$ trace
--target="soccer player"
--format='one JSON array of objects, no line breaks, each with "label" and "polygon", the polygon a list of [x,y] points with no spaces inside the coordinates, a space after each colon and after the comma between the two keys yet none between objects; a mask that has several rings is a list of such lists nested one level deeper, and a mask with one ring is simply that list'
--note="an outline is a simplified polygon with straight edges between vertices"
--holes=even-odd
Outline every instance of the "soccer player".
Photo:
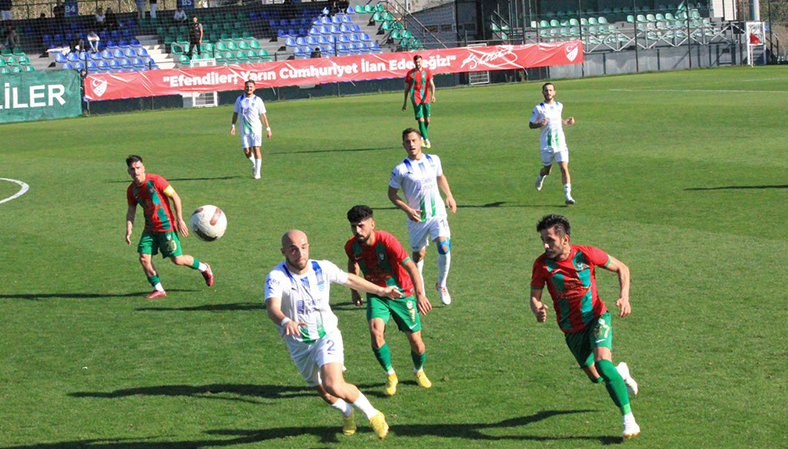
[{"label": "soccer player", "polygon": [[436,101],[435,94],[435,85],[431,71],[427,68],[422,66],[423,58],[419,55],[415,55],[413,59],[415,68],[407,73],[405,80],[404,99],[402,107],[402,111],[406,111],[406,105],[409,93],[418,125],[419,131],[424,141],[423,144],[427,149],[431,148],[431,144],[428,137],[428,129],[430,122],[430,105]]},{"label": "soccer player", "polygon": [[[126,240],[127,245],[131,245],[131,234],[138,204],[142,207],[145,219],[145,226],[138,245],[139,260],[148,280],[155,290],[145,297],[151,299],[167,296],[163,288],[159,278],[159,274],[152,261],[152,256],[161,251],[162,257],[168,257],[174,264],[199,270],[209,287],[213,285],[214,279],[210,266],[189,255],[184,255],[178,235],[179,231],[184,237],[188,237],[188,227],[182,217],[182,205],[180,197],[166,179],[158,175],[146,173],[142,157],[135,155],[129,155],[126,160],[129,175],[134,179],[127,189]],[[170,204],[170,198],[175,212],[174,217]]]},{"label": "soccer player", "polygon": [[558,215],[546,215],[537,224],[545,252],[534,262],[531,285],[530,306],[539,324],[546,321],[548,307],[541,301],[543,289],[546,283],[551,296],[559,327],[564,332],[567,345],[578,363],[593,383],[604,383],[613,401],[623,414],[623,439],[633,438],[640,433],[640,428],[636,422],[630,406],[630,394],[634,396],[638,391],[638,384],[631,376],[627,364],[622,362],[616,368],[612,361],[612,331],[611,316],[598,296],[595,278],[595,266],[617,273],[620,286],[620,296],[616,303],[620,310],[619,317],[624,318],[632,312],[629,300],[630,278],[629,267],[597,247],[570,245],[570,224],[565,217]]},{"label": "soccer player", "polygon": [[[348,271],[357,274],[363,272],[364,278],[380,287],[393,286],[404,295],[404,299],[388,299],[374,293],[367,294],[367,317],[371,337],[373,353],[386,374],[385,394],[392,397],[396,392],[398,379],[392,365],[389,348],[384,338],[385,328],[392,316],[400,331],[405,333],[410,344],[416,382],[420,387],[430,388],[432,384],[424,372],[423,368],[426,356],[426,349],[421,336],[421,325],[419,312],[425,314],[432,308],[424,293],[421,277],[416,266],[396,238],[385,231],[376,231],[372,208],[358,204],[348,211],[347,216],[354,237],[346,242],[345,249],[348,259]],[[358,307],[364,303],[356,289],[351,291],[353,301]]]},{"label": "soccer player", "polygon": [[[447,305],[451,303],[451,297],[446,286],[451,260],[450,230],[447,219],[446,204],[454,214],[457,207],[451,192],[448,181],[443,172],[440,157],[422,152],[421,136],[417,130],[409,128],[402,132],[403,146],[409,156],[393,169],[389,183],[388,196],[392,203],[405,212],[408,218],[408,230],[413,260],[422,274],[424,257],[430,241],[434,241],[437,245],[438,255],[437,259],[438,275],[436,286],[443,304]],[[398,192],[401,187],[404,192],[405,202],[399,197]],[[441,197],[439,189],[446,195],[445,205]]]},{"label": "soccer player", "polygon": [[267,137],[270,141],[272,134],[271,129],[267,118],[265,105],[262,99],[254,94],[255,88],[255,81],[250,79],[245,82],[245,94],[238,97],[235,103],[234,112],[232,117],[231,134],[234,136],[236,132],[236,123],[239,114],[241,114],[242,126],[241,138],[243,152],[253,165],[252,171],[254,179],[261,179],[261,156],[262,128],[261,117],[265,124]]},{"label": "soccer player", "polygon": [[265,292],[267,314],[277,327],[301,375],[310,387],[314,387],[322,399],[332,407],[337,409],[343,414],[343,434],[354,435],[356,427],[352,406],[364,413],[377,436],[382,439],[387,435],[389,428],[384,415],[374,407],[355,385],[346,382],[343,377],[344,363],[344,353],[342,336],[337,326],[338,320],[331,310],[329,303],[330,283],[335,283],[388,298],[399,298],[403,295],[394,286],[382,287],[373,284],[353,274],[345,273],[328,260],[315,261],[309,258],[309,244],[306,234],[298,230],[291,230],[282,237],[282,253],[286,260],[270,271],[266,279]]},{"label": "soccer player", "polygon": [[576,203],[571,194],[571,180],[568,166],[569,160],[568,151],[562,125],[572,125],[576,122],[573,116],[563,121],[562,116],[563,105],[554,99],[556,90],[552,83],[545,83],[541,89],[545,100],[534,107],[529,123],[529,129],[541,129],[540,143],[542,164],[543,166],[539,173],[535,186],[537,191],[541,190],[545,179],[551,172],[553,163],[557,162],[560,168],[565,197],[565,203],[569,205]]}]

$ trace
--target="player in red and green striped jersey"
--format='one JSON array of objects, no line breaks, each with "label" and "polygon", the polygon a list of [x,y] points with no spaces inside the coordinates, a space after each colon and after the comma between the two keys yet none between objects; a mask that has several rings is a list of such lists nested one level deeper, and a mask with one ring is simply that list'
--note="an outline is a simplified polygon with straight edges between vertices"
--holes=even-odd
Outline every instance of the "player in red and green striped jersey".
[{"label": "player in red and green striped jersey", "polygon": [[[155,290],[145,297],[152,299],[166,296],[166,292],[163,288],[157,271],[151,257],[161,251],[162,257],[168,257],[174,264],[199,270],[209,287],[213,285],[214,278],[210,266],[189,255],[184,255],[178,236],[179,231],[184,237],[188,237],[188,227],[182,217],[181,199],[166,179],[158,175],[146,173],[142,158],[136,155],[129,155],[126,160],[129,175],[134,179],[127,189],[126,240],[127,245],[131,245],[131,234],[138,204],[142,207],[145,218],[145,226],[138,247],[139,259],[148,280]],[[171,198],[177,219],[174,219],[170,203]]]},{"label": "player in red and green striped jersey", "polygon": [[422,66],[423,61],[421,55],[415,55],[413,59],[415,67],[406,74],[405,83],[404,98],[402,110],[406,110],[406,105],[409,94],[413,105],[415,117],[419,127],[419,131],[423,138],[425,147],[429,149],[431,146],[428,136],[428,129],[430,122],[430,113],[431,103],[436,102],[435,93],[435,86],[432,73],[428,68]]},{"label": "player in red and green striped jersey", "polygon": [[[425,346],[421,336],[421,323],[419,313],[426,314],[432,307],[425,295],[419,271],[415,264],[395,237],[387,232],[375,230],[375,225],[372,208],[357,204],[346,213],[354,236],[345,243],[345,250],[348,257],[348,272],[356,274],[362,273],[366,280],[381,287],[396,286],[403,295],[402,299],[385,298],[371,294],[367,294],[367,316],[374,354],[387,376],[384,393],[389,396],[395,395],[398,381],[391,361],[389,348],[384,338],[385,328],[392,316],[401,332],[405,333],[410,344],[416,382],[421,387],[429,389],[432,385],[423,370],[426,354]],[[352,289],[352,299],[358,307],[364,303],[358,292]]]},{"label": "player in red and green striped jersey", "polygon": [[598,296],[595,278],[595,266],[618,274],[620,286],[620,296],[616,303],[620,310],[620,319],[632,313],[629,301],[630,275],[627,266],[598,248],[587,246],[570,245],[570,224],[565,217],[558,215],[546,215],[536,225],[546,251],[534,262],[531,285],[530,306],[538,322],[546,322],[548,307],[541,301],[543,289],[546,284],[551,295],[559,327],[564,332],[567,345],[581,367],[593,383],[604,383],[613,401],[619,408],[622,414],[624,439],[633,438],[641,432],[631,410],[629,394],[636,395],[638,387],[625,363],[614,366],[612,360],[612,328],[610,314]]}]

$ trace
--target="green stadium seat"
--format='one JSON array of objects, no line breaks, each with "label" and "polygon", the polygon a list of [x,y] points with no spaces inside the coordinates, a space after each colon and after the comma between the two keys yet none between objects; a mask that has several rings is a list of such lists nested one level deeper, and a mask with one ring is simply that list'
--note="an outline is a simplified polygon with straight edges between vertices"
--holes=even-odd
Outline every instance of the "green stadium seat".
[{"label": "green stadium seat", "polygon": [[374,11],[377,12],[381,12],[385,11],[385,8],[383,3],[377,3],[374,7]]},{"label": "green stadium seat", "polygon": [[17,66],[19,65],[19,61],[18,58],[11,56],[13,57],[10,57],[6,58],[6,64],[9,66]]},{"label": "green stadium seat", "polygon": [[222,64],[225,62],[225,58],[223,53],[217,52],[215,55],[215,59],[217,63],[218,64]]},{"label": "green stadium seat", "polygon": [[156,34],[162,36],[166,34],[166,30],[165,27],[161,26],[160,26],[156,28]]},{"label": "green stadium seat", "polygon": [[260,50],[261,48],[261,47],[260,43],[256,40],[251,40],[249,43],[250,50],[251,49],[256,50]]},{"label": "green stadium seat", "polygon": [[239,50],[238,44],[237,44],[234,42],[229,42],[227,45],[227,50],[230,51],[234,52]]},{"label": "green stadium seat", "polygon": [[247,40],[251,40],[254,39],[254,36],[252,32],[248,30],[244,30],[243,32],[242,30],[242,38]]},{"label": "green stadium seat", "polygon": [[224,53],[224,57],[226,61],[231,62],[235,62],[235,53],[228,51]]},{"label": "green stadium seat", "polygon": [[5,67],[1,68],[0,69],[0,74],[11,74],[11,70],[9,68]]},{"label": "green stadium seat", "polygon": [[21,47],[15,47],[13,50],[13,54],[16,56],[25,56],[25,54]]},{"label": "green stadium seat", "polygon": [[181,55],[185,52],[184,47],[179,44],[172,44],[171,47],[171,52],[175,55]]},{"label": "green stadium seat", "polygon": [[248,51],[250,48],[248,42],[244,41],[242,41],[238,43],[238,48],[239,50]]},{"label": "green stadium seat", "polygon": [[178,36],[177,36],[174,42],[177,43],[179,43],[185,45],[189,44],[189,42],[186,36],[180,35]]},{"label": "green stadium seat", "polygon": [[35,68],[31,65],[27,65],[29,66],[25,66],[24,70],[27,72],[31,72],[35,71]]},{"label": "green stadium seat", "polygon": [[30,65],[30,61],[28,57],[26,56],[20,56],[19,59],[19,63],[20,65],[25,66]]},{"label": "green stadium seat", "polygon": [[201,44],[201,50],[204,52],[212,53],[214,49],[214,44],[210,43],[203,43],[205,44]]},{"label": "green stadium seat", "polygon": [[391,33],[391,38],[395,40],[399,40],[403,38],[402,37],[401,34],[399,30],[396,30]]},{"label": "green stadium seat", "polygon": [[169,26],[167,29],[167,34],[173,35],[177,35],[178,33],[178,27],[174,26]]},{"label": "green stadium seat", "polygon": [[172,35],[166,35],[164,38],[164,43],[165,45],[169,45],[173,44],[174,40],[174,39]]},{"label": "green stadium seat", "polygon": [[579,26],[579,23],[577,19],[573,18],[572,17],[569,21],[569,26],[575,26],[573,27]]},{"label": "green stadium seat", "polygon": [[550,26],[551,28],[555,28],[560,27],[560,23],[558,20],[554,19],[553,18],[550,22]]},{"label": "green stadium seat", "polygon": [[402,32],[402,37],[406,39],[410,39],[412,38],[412,34],[410,31],[406,30]]},{"label": "green stadium seat", "polygon": [[12,54],[11,50],[7,47],[2,47],[4,48],[0,49],[0,55],[5,56],[12,56]]},{"label": "green stadium seat", "polygon": [[366,14],[370,14],[374,12],[374,8],[373,6],[368,4],[364,6],[364,13]]},{"label": "green stadium seat", "polygon": [[184,55],[181,55],[179,58],[179,62],[182,64],[186,65],[190,64],[190,60],[188,56]]},{"label": "green stadium seat", "polygon": [[5,67],[6,65],[5,59],[4,58],[0,58],[0,68]]},{"label": "green stadium seat", "polygon": [[225,52],[228,50],[227,45],[226,43],[222,42],[218,42],[216,45],[216,51],[219,52]]},{"label": "green stadium seat", "polygon": [[245,51],[238,51],[236,54],[236,59],[240,62],[248,62],[248,57]]},{"label": "green stadium seat", "polygon": [[629,23],[634,23],[635,18],[634,16],[630,14],[631,15],[627,15],[626,20]]},{"label": "green stadium seat", "polygon": [[236,41],[240,41],[243,40],[243,36],[241,32],[239,31],[233,31],[231,34],[231,39]]},{"label": "green stadium seat", "polygon": [[12,68],[11,72],[15,74],[23,72],[22,71],[22,69],[20,67],[16,66]]},{"label": "green stadium seat", "polygon": [[[177,28],[177,34],[184,35],[188,34],[188,28],[185,26],[181,26]],[[171,28],[173,28],[172,26]]]},{"label": "green stadium seat", "polygon": [[358,13],[364,13],[364,7],[361,5],[356,5],[354,9],[355,12]]},{"label": "green stadium seat", "polygon": [[385,32],[386,31],[390,31],[391,29],[391,22],[383,22],[382,27],[381,25],[381,30]]}]

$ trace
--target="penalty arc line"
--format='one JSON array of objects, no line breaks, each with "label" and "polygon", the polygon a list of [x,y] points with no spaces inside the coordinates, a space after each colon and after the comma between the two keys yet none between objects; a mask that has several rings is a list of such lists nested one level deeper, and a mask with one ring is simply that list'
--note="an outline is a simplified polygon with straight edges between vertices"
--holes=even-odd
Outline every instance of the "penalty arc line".
[{"label": "penalty arc line", "polygon": [[20,185],[21,189],[15,194],[7,198],[0,200],[0,204],[10,201],[19,197],[25,194],[29,189],[29,185],[21,181],[16,180],[7,178],[0,178],[0,181],[7,181],[15,183]]}]

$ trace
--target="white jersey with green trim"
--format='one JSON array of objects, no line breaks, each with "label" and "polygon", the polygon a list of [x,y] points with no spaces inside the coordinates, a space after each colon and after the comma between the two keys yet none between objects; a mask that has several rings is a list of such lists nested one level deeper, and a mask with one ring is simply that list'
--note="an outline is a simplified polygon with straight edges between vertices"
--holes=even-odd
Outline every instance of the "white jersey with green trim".
[{"label": "white jersey with green trim", "polygon": [[284,328],[276,324],[281,336],[285,339],[291,339],[298,342],[311,343],[321,338],[332,331],[337,330],[338,320],[329,305],[330,283],[347,284],[348,275],[331,262],[326,260],[316,261],[311,259],[307,262],[308,270],[305,274],[300,275],[292,273],[283,262],[270,271],[265,281],[265,299],[276,298],[281,298],[281,310],[284,315],[294,321],[308,323],[300,327],[301,333],[297,336],[284,336]]},{"label": "white jersey with green trim", "polygon": [[241,95],[236,100],[234,109],[234,113],[238,113],[241,119],[241,125],[240,127],[241,135],[262,135],[263,126],[260,119],[260,115],[265,114],[266,110],[263,100],[259,97],[255,95],[248,97]]},{"label": "white jersey with green trim", "polygon": [[549,123],[541,128],[540,145],[540,149],[544,150],[548,149],[557,150],[565,150],[567,147],[562,124],[562,114],[563,106],[559,101],[554,101],[553,104],[547,104],[543,102],[535,106],[532,112],[530,120],[531,123],[539,123],[546,117]]},{"label": "white jersey with green trim", "polygon": [[440,157],[422,153],[422,158],[418,160],[405,159],[394,168],[391,175],[389,186],[395,189],[402,189],[408,206],[414,209],[421,210],[421,221],[424,222],[434,217],[443,217],[447,216],[446,208],[438,187],[437,178],[443,174]]}]

